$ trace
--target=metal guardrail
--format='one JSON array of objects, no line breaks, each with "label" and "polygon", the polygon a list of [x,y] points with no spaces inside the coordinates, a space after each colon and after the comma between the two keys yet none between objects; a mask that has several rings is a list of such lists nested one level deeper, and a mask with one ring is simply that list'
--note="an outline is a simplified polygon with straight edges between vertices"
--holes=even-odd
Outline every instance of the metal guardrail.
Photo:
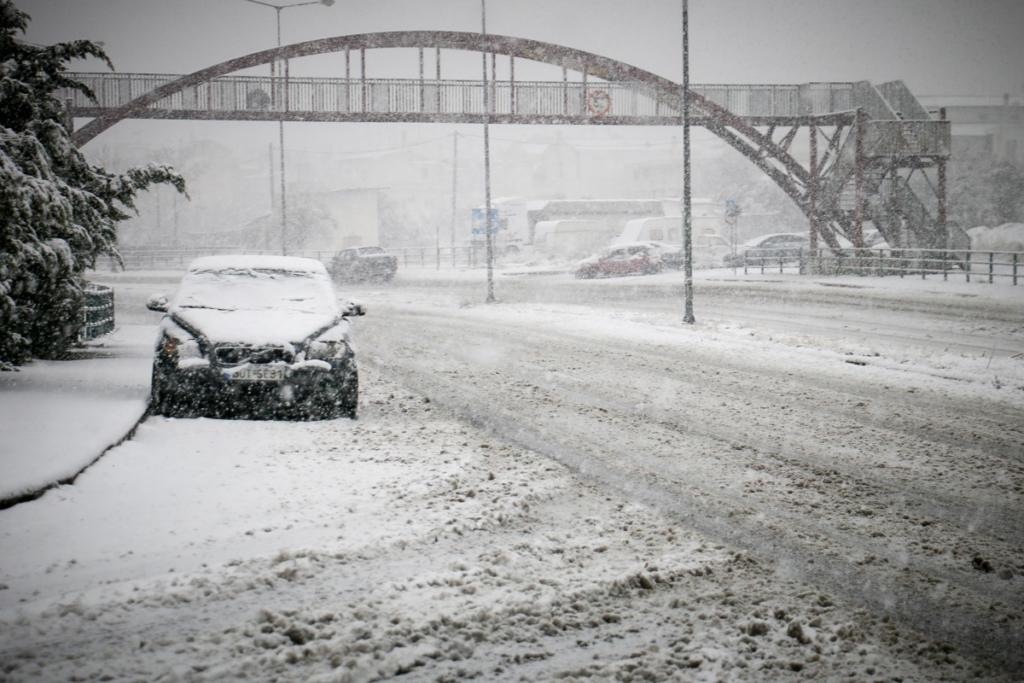
[{"label": "metal guardrail", "polygon": [[113,331],[115,326],[114,295],[113,289],[107,286],[89,283],[84,290],[85,298],[85,304],[83,308],[82,321],[78,336],[79,341],[88,341]]},{"label": "metal guardrail", "polygon": [[1003,277],[1015,286],[1024,282],[1024,252],[962,250],[881,248],[877,249],[863,249],[849,248],[837,250],[819,249],[816,253],[803,249],[781,253],[776,249],[749,249],[742,254],[742,265],[745,275],[753,269],[763,274],[769,271],[785,272],[786,267],[795,267],[800,274],[897,276],[901,278],[912,276],[925,279],[929,276],[941,276],[943,280],[962,277],[966,282],[985,282],[992,284]]},{"label": "metal guardrail", "polygon": [[[224,76],[181,91],[155,102],[149,109],[171,112],[354,114],[365,113],[415,114],[484,114],[483,82],[475,80],[397,78],[385,79],[243,76]],[[610,82],[596,80],[588,81],[491,81],[493,115],[530,115],[616,117],[678,117],[679,113],[657,98],[652,86],[639,82]],[[839,82],[799,84],[693,84],[692,90],[740,117],[796,117],[848,112],[865,105],[861,84]],[[96,103],[77,91],[69,90],[63,94],[77,110],[113,109],[181,77],[174,74],[119,73],[68,73],[95,91]]]},{"label": "metal guardrail", "polygon": [[[740,254],[735,267],[742,267],[744,273],[795,272],[802,274],[836,275],[853,274],[859,275],[917,277],[941,276],[944,280],[961,277],[968,281],[993,283],[1006,278],[1013,285],[1024,284],[1024,252],[886,248],[876,249],[820,249],[815,253],[804,248],[789,250],[769,249],[747,249]],[[196,257],[223,254],[256,254],[279,255],[275,250],[248,250],[231,247],[211,247],[190,249],[122,249],[121,254],[126,270],[152,269],[182,270]],[[478,245],[454,247],[419,247],[384,249],[387,253],[397,256],[401,267],[475,267],[484,265],[485,249]],[[335,254],[336,250],[298,250],[288,255],[312,258],[328,264]]]}]

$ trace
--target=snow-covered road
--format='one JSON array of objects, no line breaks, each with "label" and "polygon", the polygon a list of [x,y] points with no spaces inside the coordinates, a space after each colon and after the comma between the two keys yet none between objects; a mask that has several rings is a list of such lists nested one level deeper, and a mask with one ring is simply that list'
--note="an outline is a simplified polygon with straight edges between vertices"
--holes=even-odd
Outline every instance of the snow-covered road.
[{"label": "snow-covered road", "polygon": [[[466,416],[517,443],[524,444],[629,497],[671,513],[708,536],[734,544],[790,573],[945,639],[993,655],[1024,650],[1024,586],[1018,576],[1024,568],[1024,425],[1019,357],[997,360],[1010,385],[993,390],[991,363],[988,377],[951,363],[949,356],[980,350],[964,337],[998,325],[997,319],[941,326],[924,313],[900,312],[902,346],[890,337],[868,349],[850,350],[848,341],[884,324],[877,316],[831,307],[843,326],[817,326],[815,338],[791,333],[778,339],[715,323],[724,313],[715,310],[711,324],[680,332],[667,311],[660,321],[647,301],[641,318],[621,308],[606,321],[595,320],[593,306],[510,304],[497,308],[399,304],[365,325],[375,344],[371,357]],[[1021,324],[1011,322],[979,354],[983,359],[993,346],[1020,354]],[[797,334],[813,326],[817,315],[791,305],[788,313]],[[908,362],[921,348],[945,350],[936,357]]]},{"label": "snow-covered road", "polygon": [[[919,680],[1013,677],[1024,665],[1024,419],[1024,339],[1019,294],[972,301],[952,293],[905,292],[901,297],[802,283],[704,283],[696,328],[679,327],[676,302],[645,278],[580,284],[563,277],[504,280],[498,306],[479,305],[480,283],[407,279],[393,287],[351,292],[371,308],[356,330],[364,385],[360,420],[305,423],[151,419],[73,485],[0,513],[0,674],[13,680],[83,678],[221,680],[226,678],[368,680],[404,673],[407,679],[667,679],[901,678]],[[141,301],[143,287],[121,284],[120,303]]]}]

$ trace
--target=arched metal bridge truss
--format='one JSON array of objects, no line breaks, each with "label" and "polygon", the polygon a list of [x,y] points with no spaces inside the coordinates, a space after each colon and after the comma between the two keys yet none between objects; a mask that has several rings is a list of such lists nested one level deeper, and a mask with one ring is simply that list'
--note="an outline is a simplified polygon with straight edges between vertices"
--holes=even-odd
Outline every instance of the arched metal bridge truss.
[{"label": "arched metal bridge truss", "polygon": [[[96,92],[98,101],[89,101],[69,91],[70,115],[94,118],[72,136],[80,146],[125,118],[470,123],[481,122],[525,124],[672,125],[680,123],[680,85],[650,72],[603,56],[550,43],[508,36],[444,31],[404,31],[337,36],[288,45],[235,58],[181,77],[135,74],[74,74]],[[706,127],[764,171],[807,214],[814,232],[835,248],[838,234],[861,246],[862,222],[870,217],[892,244],[906,242],[908,234],[916,246],[947,246],[950,242],[945,221],[945,163],[949,153],[948,123],[933,120],[900,81],[875,87],[866,82],[798,85],[692,86],[688,93],[693,124]],[[492,111],[483,111],[483,81],[441,80],[441,49],[490,53],[492,77],[498,55],[509,57],[509,80],[490,79]],[[366,50],[417,47],[420,51],[419,79],[367,79]],[[328,53],[345,53],[345,77],[329,79],[290,78],[288,59]],[[562,67],[562,82],[514,81],[515,59],[525,59]],[[925,177],[931,168],[939,174],[932,201],[922,200],[910,189],[910,179],[916,172]],[[243,69],[283,62],[279,77],[228,76]],[[806,167],[790,151],[801,130],[808,131],[811,153]],[[424,77],[424,49],[436,50],[436,79]],[[351,79],[349,54],[359,51],[360,75]],[[570,83],[569,72],[581,79]]]}]

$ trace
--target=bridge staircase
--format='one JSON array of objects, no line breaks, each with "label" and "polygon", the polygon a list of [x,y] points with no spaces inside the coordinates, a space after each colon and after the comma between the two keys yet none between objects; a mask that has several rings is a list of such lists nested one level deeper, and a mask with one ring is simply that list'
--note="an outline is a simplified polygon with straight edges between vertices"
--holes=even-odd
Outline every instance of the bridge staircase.
[{"label": "bridge staircase", "polygon": [[823,223],[831,224],[857,246],[862,246],[863,221],[870,220],[890,245],[914,248],[962,248],[967,236],[958,227],[945,224],[945,188],[928,181],[919,191],[914,189],[910,179],[918,174],[925,176],[933,169],[940,176],[939,185],[944,185],[944,165],[949,153],[949,125],[933,118],[901,80],[874,86],[866,82],[856,84],[859,106],[831,164],[825,167],[819,179],[821,202],[818,211]]}]

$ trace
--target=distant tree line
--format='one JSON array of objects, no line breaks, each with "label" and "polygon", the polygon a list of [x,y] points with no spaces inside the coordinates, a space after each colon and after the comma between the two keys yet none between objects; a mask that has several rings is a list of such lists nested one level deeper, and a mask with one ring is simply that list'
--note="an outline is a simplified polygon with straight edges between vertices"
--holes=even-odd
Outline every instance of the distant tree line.
[{"label": "distant tree line", "polygon": [[156,183],[168,183],[184,193],[184,179],[169,166],[151,165],[116,174],[89,163],[71,141],[64,104],[56,96],[57,89],[72,88],[92,98],[94,94],[84,85],[64,75],[70,60],[95,56],[113,68],[102,48],[84,39],[45,47],[29,44],[18,38],[28,27],[29,17],[9,0],[0,0],[0,369],[11,369],[33,357],[57,358],[75,342],[82,318],[84,270],[93,267],[98,256],[106,254],[117,258],[117,225],[132,214],[136,194]]},{"label": "distant tree line", "polygon": [[965,229],[981,226],[995,227],[1007,223],[1024,222],[1024,170],[1009,161],[980,156],[954,160],[949,165],[948,200],[950,209],[949,218]]}]

